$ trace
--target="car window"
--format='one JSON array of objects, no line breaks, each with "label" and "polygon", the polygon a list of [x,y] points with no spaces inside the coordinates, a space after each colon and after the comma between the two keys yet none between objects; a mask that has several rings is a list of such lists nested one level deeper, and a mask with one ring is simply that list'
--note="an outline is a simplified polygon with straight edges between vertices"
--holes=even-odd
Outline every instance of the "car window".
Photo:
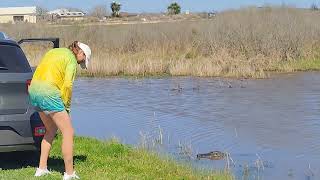
[{"label": "car window", "polygon": [[10,45],[1,45],[0,43],[0,73],[22,73],[31,72],[31,69],[25,56],[23,52],[19,47]]}]

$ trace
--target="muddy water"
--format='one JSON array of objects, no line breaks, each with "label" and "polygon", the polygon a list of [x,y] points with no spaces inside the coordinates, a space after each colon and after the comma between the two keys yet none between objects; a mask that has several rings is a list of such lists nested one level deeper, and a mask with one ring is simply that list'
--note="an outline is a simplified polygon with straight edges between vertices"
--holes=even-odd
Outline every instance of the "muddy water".
[{"label": "muddy water", "polygon": [[179,159],[184,160],[189,159],[191,163],[197,167],[213,169],[224,169],[227,161],[195,160],[196,153],[205,153],[216,150],[230,153],[229,166],[238,179],[320,179],[320,73],[314,73],[310,72],[275,76],[269,79],[261,80],[234,80],[218,78],[192,78],[194,77],[132,79],[116,78],[97,79],[81,78],[75,82],[73,97],[72,116],[77,134],[105,139],[115,136],[125,143],[130,144],[157,147]]}]

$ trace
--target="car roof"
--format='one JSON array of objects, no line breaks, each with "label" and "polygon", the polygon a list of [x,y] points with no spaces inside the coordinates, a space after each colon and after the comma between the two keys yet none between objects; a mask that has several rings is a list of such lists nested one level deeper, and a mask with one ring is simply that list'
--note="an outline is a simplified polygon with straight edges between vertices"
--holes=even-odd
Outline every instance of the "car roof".
[{"label": "car roof", "polygon": [[0,39],[0,45],[10,45],[20,47],[17,42],[16,42],[12,40],[6,40],[8,39],[4,40],[6,39]]},{"label": "car roof", "polygon": [[21,47],[17,44],[18,43],[12,40],[1,40],[0,38],[0,45],[8,45],[12,46]]},{"label": "car roof", "polygon": [[0,44],[3,45],[12,45],[17,46],[19,47],[18,43],[13,40],[10,39],[4,32],[0,32]]}]

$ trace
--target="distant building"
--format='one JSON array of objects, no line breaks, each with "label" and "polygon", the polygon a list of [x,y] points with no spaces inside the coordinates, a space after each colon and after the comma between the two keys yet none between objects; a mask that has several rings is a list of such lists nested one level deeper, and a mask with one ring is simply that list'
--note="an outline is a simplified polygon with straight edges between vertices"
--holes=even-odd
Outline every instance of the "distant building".
[{"label": "distant building", "polygon": [[58,14],[70,12],[68,9],[67,9],[61,8],[63,9],[58,9],[47,12],[47,14]]},{"label": "distant building", "polygon": [[208,15],[209,18],[215,17],[217,13],[215,12],[209,12]]},{"label": "distant building", "polygon": [[53,15],[55,19],[64,20],[73,20],[71,21],[79,20],[83,20],[85,15],[86,14],[80,11],[71,11],[67,9],[56,9],[58,10],[49,11],[47,14],[51,15],[53,18]]},{"label": "distant building", "polygon": [[123,12],[119,12],[120,17],[134,17],[139,15],[136,13]]},{"label": "distant building", "polygon": [[17,23],[21,22],[36,23],[37,21],[37,8],[35,7],[6,7],[4,8],[0,8],[0,23]]}]

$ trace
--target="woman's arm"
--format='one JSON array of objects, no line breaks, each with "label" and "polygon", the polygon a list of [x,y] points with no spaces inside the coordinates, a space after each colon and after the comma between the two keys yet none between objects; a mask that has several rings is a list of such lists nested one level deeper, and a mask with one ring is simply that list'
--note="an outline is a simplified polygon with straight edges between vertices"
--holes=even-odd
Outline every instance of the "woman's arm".
[{"label": "woman's arm", "polygon": [[76,73],[77,67],[75,63],[69,63],[66,68],[65,76],[63,85],[61,89],[62,99],[65,106],[67,112],[70,113],[70,109],[72,93],[72,88]]}]

